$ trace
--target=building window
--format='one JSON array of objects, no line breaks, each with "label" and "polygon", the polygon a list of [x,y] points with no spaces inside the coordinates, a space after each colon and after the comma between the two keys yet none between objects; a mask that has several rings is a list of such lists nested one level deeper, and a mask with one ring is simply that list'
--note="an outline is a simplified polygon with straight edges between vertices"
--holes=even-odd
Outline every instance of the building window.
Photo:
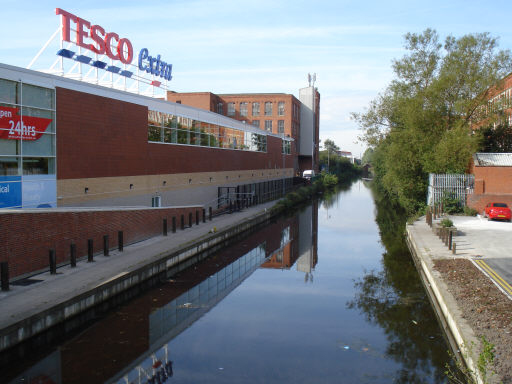
[{"label": "building window", "polygon": [[272,102],[265,102],[265,116],[272,116]]},{"label": "building window", "polygon": [[260,114],[260,103],[258,102],[253,102],[252,105],[252,115],[255,116],[259,116]]},{"label": "building window", "polygon": [[[266,151],[266,135],[223,126],[219,126],[205,122],[185,117],[149,110],[148,113],[148,141],[152,143],[156,143],[199,146],[264,152]],[[50,169],[50,165],[43,162],[35,162],[32,158],[24,164],[24,168],[30,167],[34,170],[43,169]],[[11,161],[6,163],[9,169],[18,168],[18,164]]]},{"label": "building window", "polygon": [[216,111],[217,113],[222,115],[223,113],[223,103],[221,102],[220,101],[217,105],[217,111]]},{"label": "building window", "polygon": [[291,142],[286,140],[283,140],[282,143],[282,153],[285,154],[291,154]]},{"label": "building window", "polygon": [[281,102],[283,101],[279,102],[278,103],[278,115],[280,116],[284,116],[285,112],[285,102]]},{"label": "building window", "polygon": [[284,133],[284,120],[278,120],[278,133]]},{"label": "building window", "polygon": [[300,109],[299,105],[295,104],[293,104],[293,117],[295,120],[299,120],[300,118]]},{"label": "building window", "polygon": [[235,114],[235,103],[231,102],[227,104],[227,116],[234,116]]},{"label": "building window", "polygon": [[176,104],[181,104],[181,100],[176,100]]},{"label": "building window", "polygon": [[[56,206],[56,177],[55,173],[56,155],[55,114],[55,90],[0,78],[0,112],[6,124],[0,124],[0,187],[5,194],[0,197],[0,208],[8,208],[17,207],[21,208],[52,207]],[[22,116],[27,119],[22,123]]]},{"label": "building window", "polygon": [[241,102],[240,105],[240,116],[247,116],[248,114],[248,103],[246,102]]},{"label": "building window", "polygon": [[252,120],[252,125],[255,127],[260,128],[260,121],[258,120]]},{"label": "building window", "polygon": [[265,130],[270,131],[268,132],[272,132],[272,120],[265,120]]}]

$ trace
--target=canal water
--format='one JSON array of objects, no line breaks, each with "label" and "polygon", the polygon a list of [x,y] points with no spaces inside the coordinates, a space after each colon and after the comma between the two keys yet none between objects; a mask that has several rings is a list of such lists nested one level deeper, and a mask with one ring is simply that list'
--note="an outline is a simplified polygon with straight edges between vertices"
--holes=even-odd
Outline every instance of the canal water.
[{"label": "canal water", "polygon": [[362,181],[357,182],[305,207],[294,215],[278,219],[239,242],[204,260],[195,266],[166,276],[164,281],[95,318],[71,334],[34,351],[17,351],[16,356],[2,357],[3,382],[20,383],[379,383],[448,383],[444,370],[449,358],[448,347],[412,262],[403,238],[403,219],[392,206]]}]

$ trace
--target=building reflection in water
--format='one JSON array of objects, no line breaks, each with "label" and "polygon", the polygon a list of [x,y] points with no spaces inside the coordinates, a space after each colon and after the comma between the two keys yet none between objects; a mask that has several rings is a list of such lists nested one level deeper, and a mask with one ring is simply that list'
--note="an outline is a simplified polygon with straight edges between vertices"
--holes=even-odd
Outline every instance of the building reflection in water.
[{"label": "building reflection in water", "polygon": [[272,252],[269,258],[261,267],[264,268],[289,269],[295,264],[298,271],[306,273],[304,277],[306,282],[313,282],[313,270],[318,261],[317,247],[318,213],[318,204],[316,201],[310,205],[297,215],[293,217],[283,221],[284,228],[281,229],[281,237],[279,245],[274,245],[276,250]]},{"label": "building reflection in water", "polygon": [[77,383],[86,381],[94,382],[141,383],[164,383],[173,375],[172,356],[168,346],[173,339],[211,309],[238,286],[258,268],[281,268],[290,269],[296,262],[298,271],[305,273],[305,281],[313,281],[313,270],[318,261],[317,246],[318,207],[316,202],[292,218],[281,219],[250,235],[243,240],[203,260],[196,265],[168,277],[168,281],[146,292],[127,303],[117,307],[105,317],[77,336],[64,342],[56,349],[37,353],[45,356],[9,383],[41,382],[48,383]]}]

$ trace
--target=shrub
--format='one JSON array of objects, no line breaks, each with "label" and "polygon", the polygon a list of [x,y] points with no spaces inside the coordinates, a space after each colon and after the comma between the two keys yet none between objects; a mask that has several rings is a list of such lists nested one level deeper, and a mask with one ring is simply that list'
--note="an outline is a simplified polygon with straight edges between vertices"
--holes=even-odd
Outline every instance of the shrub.
[{"label": "shrub", "polygon": [[463,211],[463,205],[461,201],[462,200],[457,199],[453,193],[446,193],[442,200],[443,208],[443,209],[445,213],[449,214],[462,213]]},{"label": "shrub", "polygon": [[476,216],[478,213],[478,211],[472,208],[465,206],[463,210],[464,215],[467,216]]},{"label": "shrub", "polygon": [[453,225],[453,224],[452,220],[448,219],[447,220],[446,218],[442,220],[440,224],[441,224],[441,226],[445,228],[452,227]]}]

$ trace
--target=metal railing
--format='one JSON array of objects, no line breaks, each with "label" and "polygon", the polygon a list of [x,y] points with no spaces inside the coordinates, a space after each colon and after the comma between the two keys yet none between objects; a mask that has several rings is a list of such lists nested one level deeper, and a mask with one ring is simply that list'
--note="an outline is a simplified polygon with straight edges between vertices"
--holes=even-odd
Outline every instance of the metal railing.
[{"label": "metal railing", "polygon": [[430,174],[429,175],[429,181],[427,203],[430,207],[442,202],[447,197],[460,201],[464,205],[466,204],[468,195],[473,194],[474,188],[474,175],[468,174]]}]

